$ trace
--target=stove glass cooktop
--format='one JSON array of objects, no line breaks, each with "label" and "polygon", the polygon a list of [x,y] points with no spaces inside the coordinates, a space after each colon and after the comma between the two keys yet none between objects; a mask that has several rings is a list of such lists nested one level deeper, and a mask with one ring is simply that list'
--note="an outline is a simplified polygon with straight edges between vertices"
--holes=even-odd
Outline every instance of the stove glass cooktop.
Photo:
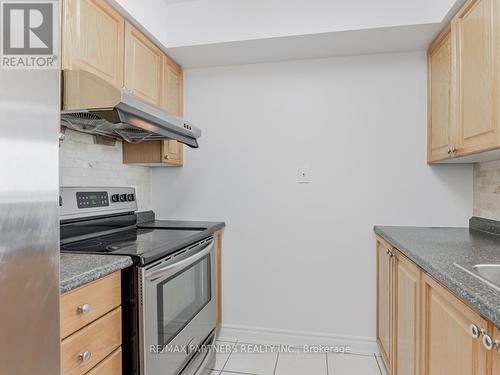
[{"label": "stove glass cooktop", "polygon": [[94,253],[98,254],[102,253],[120,255],[126,255],[146,258],[157,257],[159,253],[163,256],[171,252],[178,250],[179,246],[185,243],[187,239],[198,234],[203,230],[156,229],[134,229],[108,235],[85,240],[68,243],[61,245],[61,251],[65,252],[86,253]]}]

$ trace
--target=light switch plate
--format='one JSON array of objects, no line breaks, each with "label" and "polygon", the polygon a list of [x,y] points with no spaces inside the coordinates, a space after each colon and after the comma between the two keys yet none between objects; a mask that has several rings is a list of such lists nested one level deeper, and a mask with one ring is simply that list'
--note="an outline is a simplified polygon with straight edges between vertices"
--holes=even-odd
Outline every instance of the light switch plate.
[{"label": "light switch plate", "polygon": [[310,169],[307,167],[299,167],[297,173],[297,182],[302,184],[311,182],[310,173]]}]

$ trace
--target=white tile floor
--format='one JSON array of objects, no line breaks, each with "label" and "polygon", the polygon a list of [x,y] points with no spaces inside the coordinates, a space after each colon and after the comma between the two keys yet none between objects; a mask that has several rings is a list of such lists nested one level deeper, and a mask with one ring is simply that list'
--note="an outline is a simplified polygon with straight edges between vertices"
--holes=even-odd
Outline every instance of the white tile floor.
[{"label": "white tile floor", "polygon": [[326,353],[318,354],[303,353],[299,351],[295,353],[281,353],[275,352],[257,353],[243,352],[248,345],[240,344],[236,341],[218,341],[217,346],[225,350],[219,350],[216,357],[216,363],[211,375],[226,375],[237,374],[260,375],[385,375],[385,371],[381,370],[383,366],[380,358],[375,355],[341,354]]}]

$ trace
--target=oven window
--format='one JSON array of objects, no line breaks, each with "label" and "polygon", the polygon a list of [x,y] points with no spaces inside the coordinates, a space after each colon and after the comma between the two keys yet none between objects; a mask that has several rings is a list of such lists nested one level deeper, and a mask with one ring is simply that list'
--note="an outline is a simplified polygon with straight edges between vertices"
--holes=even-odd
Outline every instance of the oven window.
[{"label": "oven window", "polygon": [[158,317],[158,345],[167,345],[211,300],[211,290],[210,255],[208,255],[194,264],[157,285]]}]

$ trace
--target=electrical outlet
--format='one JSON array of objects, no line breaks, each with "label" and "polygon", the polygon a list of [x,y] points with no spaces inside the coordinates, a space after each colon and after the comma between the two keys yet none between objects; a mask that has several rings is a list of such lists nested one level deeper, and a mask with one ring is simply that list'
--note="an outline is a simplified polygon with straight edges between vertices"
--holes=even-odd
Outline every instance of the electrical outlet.
[{"label": "electrical outlet", "polygon": [[300,167],[299,169],[298,167],[297,178],[297,182],[300,183],[309,183],[311,182],[310,175],[310,169],[307,167]]}]

